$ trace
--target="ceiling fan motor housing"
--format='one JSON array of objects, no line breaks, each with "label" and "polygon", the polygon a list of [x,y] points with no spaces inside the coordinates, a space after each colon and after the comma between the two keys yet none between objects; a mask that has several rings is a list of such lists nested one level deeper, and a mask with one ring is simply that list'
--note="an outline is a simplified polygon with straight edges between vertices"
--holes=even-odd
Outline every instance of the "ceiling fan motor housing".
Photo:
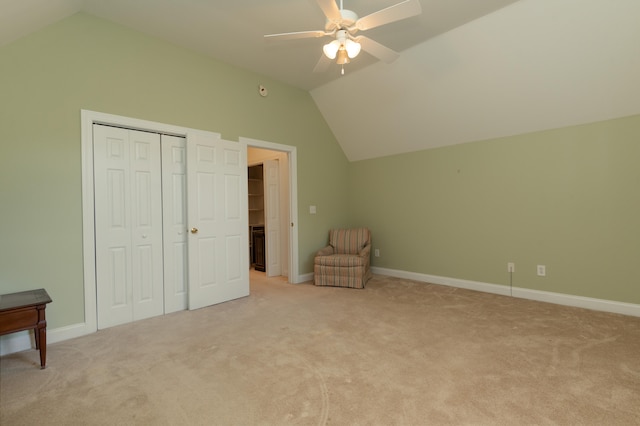
[{"label": "ceiling fan motor housing", "polygon": [[358,17],[356,13],[350,10],[343,9],[340,10],[341,18],[340,22],[326,21],[325,30],[328,31],[344,29],[351,27],[355,24],[358,19]]}]

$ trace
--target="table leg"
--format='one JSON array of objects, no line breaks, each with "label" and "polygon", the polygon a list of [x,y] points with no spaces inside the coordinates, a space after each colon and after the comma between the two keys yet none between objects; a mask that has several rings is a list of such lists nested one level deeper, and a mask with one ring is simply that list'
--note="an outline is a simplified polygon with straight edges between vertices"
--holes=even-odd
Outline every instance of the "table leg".
[{"label": "table leg", "polygon": [[46,327],[41,327],[43,328],[38,328],[37,337],[36,341],[38,342],[39,346],[40,357],[41,369],[44,369],[46,365]]},{"label": "table leg", "polygon": [[36,340],[40,355],[41,369],[44,369],[46,364],[46,328],[47,324],[46,320],[45,311],[46,305],[37,306],[38,314],[37,332],[37,336]]},{"label": "table leg", "polygon": [[34,328],[35,348],[38,349],[40,348],[39,337],[39,330],[36,326],[36,328]]}]

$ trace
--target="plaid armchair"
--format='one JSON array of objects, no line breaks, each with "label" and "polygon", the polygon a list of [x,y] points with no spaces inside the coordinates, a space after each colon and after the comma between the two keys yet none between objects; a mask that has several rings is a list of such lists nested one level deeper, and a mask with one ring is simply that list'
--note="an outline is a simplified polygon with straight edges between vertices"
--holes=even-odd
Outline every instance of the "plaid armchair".
[{"label": "plaid armchair", "polygon": [[367,281],[371,278],[370,263],[371,237],[369,229],[365,228],[356,228],[354,229],[332,229],[329,233],[329,245],[317,252],[314,261],[314,284],[320,286],[333,286],[355,288],[364,288]]}]

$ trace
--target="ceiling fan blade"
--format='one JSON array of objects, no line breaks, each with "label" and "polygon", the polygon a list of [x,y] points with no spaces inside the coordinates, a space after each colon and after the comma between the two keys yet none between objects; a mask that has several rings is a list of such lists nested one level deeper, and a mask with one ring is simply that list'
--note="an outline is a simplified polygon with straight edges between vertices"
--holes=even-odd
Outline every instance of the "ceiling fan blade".
[{"label": "ceiling fan blade", "polygon": [[272,39],[277,38],[281,40],[288,40],[306,38],[316,38],[331,34],[324,31],[318,30],[316,31],[305,31],[284,33],[264,35],[264,39]]},{"label": "ceiling fan blade", "polygon": [[313,71],[315,73],[319,73],[323,72],[327,70],[329,66],[333,61],[327,57],[325,56],[327,55],[322,54],[315,67]]},{"label": "ceiling fan blade", "polygon": [[340,11],[335,1],[336,0],[317,0],[318,5],[322,10],[327,19],[331,22],[341,22],[342,18]]},{"label": "ceiling fan blade", "polygon": [[358,20],[355,25],[358,30],[366,30],[414,16],[418,15],[422,12],[419,0],[406,0],[402,2],[373,13],[363,17]]},{"label": "ceiling fan blade", "polygon": [[363,36],[359,36],[355,38],[355,41],[361,44],[362,49],[370,54],[375,57],[386,63],[390,63],[394,61],[399,57],[399,53],[367,37]]}]

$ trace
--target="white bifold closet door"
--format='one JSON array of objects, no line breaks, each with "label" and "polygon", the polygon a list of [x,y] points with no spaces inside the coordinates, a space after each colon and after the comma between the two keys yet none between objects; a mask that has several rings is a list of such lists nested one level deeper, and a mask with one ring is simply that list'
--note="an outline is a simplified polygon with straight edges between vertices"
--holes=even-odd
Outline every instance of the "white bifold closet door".
[{"label": "white bifold closet door", "polygon": [[187,138],[94,124],[94,152],[95,243],[98,329],[186,309],[195,309],[249,295],[248,220],[246,144],[226,141],[209,132],[192,131]]},{"label": "white bifold closet door", "polygon": [[94,125],[94,170],[96,266],[98,309],[98,329],[164,314],[162,198],[162,181],[160,134]]}]

